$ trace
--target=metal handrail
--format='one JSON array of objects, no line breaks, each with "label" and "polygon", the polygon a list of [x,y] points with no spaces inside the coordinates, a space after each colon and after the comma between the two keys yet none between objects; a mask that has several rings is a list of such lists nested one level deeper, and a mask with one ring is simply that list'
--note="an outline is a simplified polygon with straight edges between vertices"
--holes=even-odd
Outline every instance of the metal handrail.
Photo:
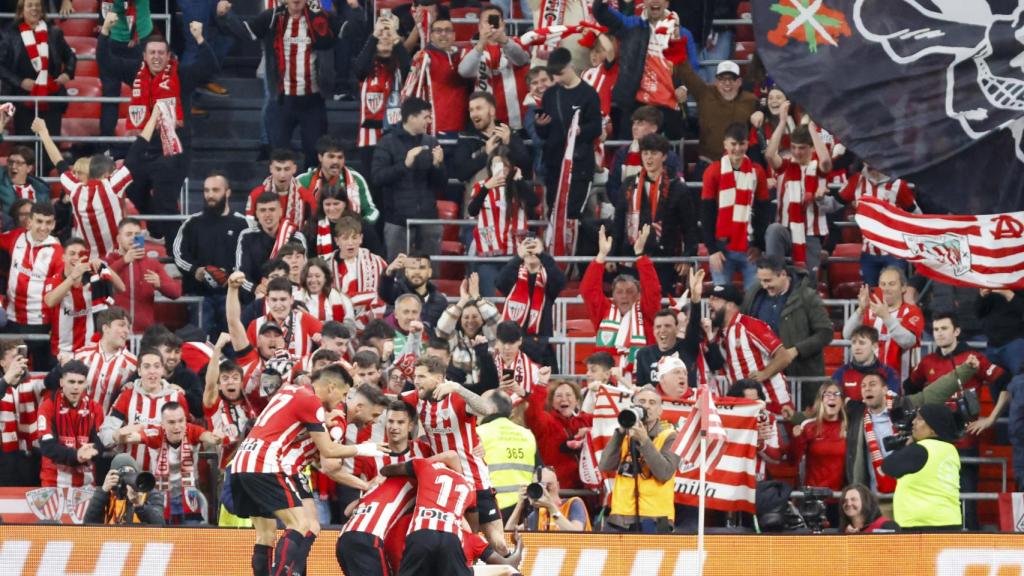
[{"label": "metal handrail", "polygon": [[[50,136],[54,142],[111,143],[133,142],[135,137],[123,136]],[[40,142],[41,140],[36,136],[25,136],[16,135],[12,136],[5,136],[4,140],[8,142]]]},{"label": "metal handrail", "polygon": [[116,103],[129,102],[131,98],[125,97],[81,96],[31,96],[3,95],[2,100],[12,102],[65,102],[70,103],[79,102],[94,103],[92,102],[107,103]]},{"label": "metal handrail", "polygon": [[[102,17],[100,13],[95,13],[76,12],[63,16],[59,13],[46,13],[43,19],[50,20],[78,20],[93,19],[98,20]],[[149,16],[153,20],[170,20],[170,14],[156,13]],[[0,12],[0,19],[14,19],[17,15],[12,12]]]}]

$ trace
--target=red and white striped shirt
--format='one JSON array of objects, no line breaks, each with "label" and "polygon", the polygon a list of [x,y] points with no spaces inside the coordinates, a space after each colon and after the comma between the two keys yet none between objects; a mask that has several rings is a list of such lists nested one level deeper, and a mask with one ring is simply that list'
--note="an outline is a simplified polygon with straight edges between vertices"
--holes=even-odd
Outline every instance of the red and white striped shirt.
[{"label": "red and white striped shirt", "polygon": [[[541,367],[520,350],[513,362],[506,364],[499,353],[494,353],[494,360],[499,378],[505,370],[512,370],[515,384],[523,388],[526,396],[529,396],[533,391],[534,387],[539,385],[540,373]],[[516,394],[513,398],[514,403],[520,403],[523,399]]]},{"label": "red and white striped shirt", "polygon": [[881,361],[895,370],[901,383],[906,380],[920,360],[920,350],[921,338],[924,328],[924,317],[922,311],[916,305],[902,302],[895,311],[890,310],[890,316],[898,321],[901,326],[913,333],[916,337],[914,345],[907,349],[902,348],[893,340],[885,323],[868,308],[864,310],[862,324],[873,327],[879,332],[878,355]]},{"label": "red and white striped shirt", "polygon": [[458,454],[463,470],[471,481],[474,490],[483,490],[491,488],[487,465],[483,459],[472,452],[480,443],[476,428],[478,419],[468,411],[467,403],[460,395],[453,393],[436,402],[420,397],[418,389],[401,394],[400,398],[407,403],[416,407],[419,421],[426,436],[432,453],[437,454],[454,449]]},{"label": "red and white striped shirt", "polygon": [[374,535],[383,541],[388,532],[400,518],[412,509],[417,492],[411,480],[406,477],[392,477],[368,491],[360,499],[341,532],[362,532]]},{"label": "red and white striped shirt", "polygon": [[[86,396],[81,397],[77,406],[71,406],[59,392],[53,397],[48,397],[43,401],[39,411],[38,424],[40,439],[46,441],[53,439],[60,445],[77,451],[83,445],[94,441],[94,437],[104,421],[104,417],[98,405]],[[93,485],[93,463],[61,464],[44,457],[41,464],[41,480],[43,486],[76,487]]]},{"label": "red and white striped shirt", "polygon": [[319,92],[317,64],[317,54],[313,46],[313,39],[309,29],[309,22],[305,13],[295,17],[291,17],[286,14],[280,16],[288,18],[284,26],[282,42],[284,52],[283,57],[283,70],[281,84],[284,95],[289,96],[304,96]]},{"label": "red and white striped shirt", "polygon": [[372,480],[378,476],[381,468],[389,465],[402,463],[415,458],[424,458],[431,455],[429,445],[422,441],[416,440],[410,442],[406,450],[400,453],[384,454],[372,457],[355,457],[355,474],[368,481]]},{"label": "red and white striped shirt", "polygon": [[222,434],[226,438],[221,450],[219,465],[220,469],[224,470],[231,461],[243,433],[257,416],[256,412],[249,401],[243,396],[239,401],[232,403],[227,402],[219,394],[212,408],[205,409],[206,419],[212,431]]},{"label": "red and white striped shirt", "polygon": [[[105,264],[100,274],[90,281],[71,288],[64,297],[51,311],[51,321],[54,325],[51,335],[51,352],[56,357],[60,352],[71,354],[92,341],[95,327],[93,315],[113,305],[111,278],[113,273]],[[44,295],[57,288],[66,278],[61,274],[50,278],[44,289]]]},{"label": "red and white striped shirt", "polygon": [[90,259],[100,258],[112,252],[117,248],[116,239],[118,225],[123,217],[124,194],[133,179],[127,167],[121,166],[108,179],[92,180],[82,183],[69,171],[61,175],[61,183],[68,193],[72,207],[75,234],[85,239],[90,249]]},{"label": "red and white striped shirt", "polygon": [[[916,204],[913,192],[908,183],[899,178],[879,183],[872,182],[863,171],[853,175],[839,194],[840,199],[847,204],[854,203],[864,196],[877,198],[909,212],[915,212]],[[878,256],[886,255],[876,246],[863,238],[862,243],[862,252]]]},{"label": "red and white striped shirt", "polygon": [[416,502],[412,522],[409,529],[410,534],[419,530],[432,530],[455,534],[461,542],[462,538],[461,522],[466,509],[475,506],[477,501],[473,480],[448,468],[444,464],[423,459],[412,459],[408,465],[412,467],[417,480]]},{"label": "red and white striped shirt", "polygon": [[87,345],[76,352],[74,358],[83,362],[90,368],[86,383],[89,396],[106,413],[128,379],[137,370],[137,358],[125,348],[119,350],[111,354],[105,353],[99,343]]},{"label": "red and white striped shirt", "polygon": [[[167,402],[178,402],[188,414],[188,405],[184,394],[164,380],[160,389],[150,392],[143,391],[141,381],[135,381],[131,388],[123,390],[110,410],[103,427],[104,442],[109,442],[109,436],[123,426],[140,424],[145,428],[161,426],[161,409]],[[136,460],[142,470],[152,470],[149,452],[144,444],[140,443],[125,450]]]},{"label": "red and white striped shirt", "polygon": [[32,202],[36,202],[36,194],[35,189],[30,182],[22,185],[12,184],[16,199],[26,199]]},{"label": "red and white striped shirt", "polygon": [[[300,358],[313,352],[314,344],[312,336],[319,333],[322,329],[322,322],[310,314],[300,310],[293,310],[287,320],[280,326],[284,331],[284,335],[288,351],[293,357]],[[258,318],[250,323],[247,333],[250,344],[255,345],[259,329],[267,322],[273,319],[268,314]]]},{"label": "red and white striped shirt", "polygon": [[282,473],[288,475],[297,473],[306,464],[298,458],[302,452],[295,449],[310,439],[308,432],[324,431],[325,412],[322,403],[309,387],[284,385],[275,394],[257,419],[253,428],[237,450],[231,470],[236,473]]},{"label": "red and white striped shirt", "polygon": [[[726,373],[729,380],[734,381],[746,378],[752,373],[764,369],[769,363],[772,356],[784,346],[782,342],[765,322],[753,317],[737,313],[733,320],[724,330],[720,337],[724,352]],[[775,414],[780,414],[783,406],[793,407],[785,376],[780,372],[763,384],[768,398],[768,410]]]},{"label": "red and white striped shirt", "polygon": [[[817,180],[817,190],[825,190],[827,186],[824,176],[816,171],[812,177],[811,172],[817,170],[817,161],[813,159],[811,164],[804,166],[798,164],[787,157],[777,171],[778,210],[777,214],[778,222],[784,226],[792,228],[801,224],[804,228],[807,236],[828,236],[828,227],[826,215],[815,199],[808,197],[813,195],[808,189],[808,180]],[[799,223],[793,220],[790,205],[804,205],[803,217],[805,222]]]},{"label": "red and white striped shirt", "polygon": [[45,389],[44,376],[30,376],[25,382],[14,385],[8,384],[4,394],[0,399],[0,436],[2,436],[2,453],[8,453],[20,451],[28,453],[32,448],[38,448],[39,443],[38,422],[38,411],[42,394]]},{"label": "red and white striped shirt", "polygon": [[7,294],[7,316],[10,321],[25,325],[41,325],[50,323],[50,310],[43,303],[44,290],[47,279],[63,270],[63,250],[56,238],[49,236],[37,244],[26,229],[21,228],[0,234],[0,249],[9,253],[11,257],[11,265],[8,277]]},{"label": "red and white striped shirt", "polygon": [[[523,101],[528,92],[525,78],[529,65],[515,66],[508,60],[500,45],[494,44],[485,47],[481,57],[475,89],[491,93],[496,100],[496,117],[499,122],[508,124],[513,130],[522,129],[525,112]],[[518,42],[517,38],[510,41]]]}]

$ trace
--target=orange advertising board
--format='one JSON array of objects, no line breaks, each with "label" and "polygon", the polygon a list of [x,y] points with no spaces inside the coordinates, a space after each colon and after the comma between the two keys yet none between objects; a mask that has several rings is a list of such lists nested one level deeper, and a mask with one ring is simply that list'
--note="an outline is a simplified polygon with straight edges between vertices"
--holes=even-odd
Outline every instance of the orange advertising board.
[{"label": "orange advertising board", "polygon": [[[899,535],[889,534],[873,536],[758,536],[708,535],[705,574],[729,576],[776,575],[827,576],[884,574],[942,576],[1024,576],[1024,534],[963,534]],[[194,575],[249,576],[254,532],[250,530],[187,528],[96,527],[0,525],[0,574],[7,576],[190,576]],[[696,538],[691,536],[656,536],[532,533],[523,535],[527,555],[521,570],[528,576],[683,576],[696,574]],[[324,531],[314,546],[308,573],[314,576],[341,574],[333,555],[337,531]]]}]

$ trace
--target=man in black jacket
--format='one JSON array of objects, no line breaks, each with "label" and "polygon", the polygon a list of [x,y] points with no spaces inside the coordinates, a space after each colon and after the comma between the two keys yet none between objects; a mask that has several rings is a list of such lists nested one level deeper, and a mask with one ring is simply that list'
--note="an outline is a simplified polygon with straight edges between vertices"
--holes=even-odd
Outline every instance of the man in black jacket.
[{"label": "man in black jacket", "polygon": [[521,137],[506,124],[499,123],[496,118],[496,102],[493,95],[487,92],[477,91],[470,95],[468,102],[471,126],[459,134],[455,153],[454,176],[471,187],[477,178],[477,174],[486,169],[490,154],[501,145],[509,147],[509,158],[520,171],[525,179],[529,179],[532,173],[530,153]]},{"label": "man in black jacket", "polygon": [[[140,168],[132,170],[133,181],[126,194],[141,213],[168,215],[179,214],[178,202],[182,185],[187,175],[190,161],[190,122],[191,98],[197,86],[204,84],[218,70],[218,63],[212,48],[204,41],[202,24],[191,22],[189,30],[199,47],[198,59],[188,65],[177,64],[177,104],[181,111],[181,121],[176,132],[181,141],[183,153],[164,156],[161,138],[152,138],[144,153]],[[116,71],[122,82],[131,86],[135,83],[137,75],[141,74],[139,61],[116,56],[111,49],[110,31],[119,18],[112,11],[103,23],[97,43],[97,59],[101,69]],[[157,77],[171,65],[168,43],[159,36],[150,36],[143,45],[143,62],[151,76]],[[170,240],[177,233],[178,221],[148,222],[149,233],[153,238]]]},{"label": "man in black jacket", "polygon": [[393,307],[398,297],[406,293],[416,294],[423,304],[421,319],[433,329],[448,305],[447,297],[430,281],[432,273],[430,258],[427,254],[407,256],[400,253],[397,258],[389,265],[381,277],[378,292],[389,307]]},{"label": "man in black jacket", "polygon": [[302,232],[294,231],[278,243],[278,236],[284,236],[288,230],[281,227],[293,225],[284,220],[281,204],[275,192],[264,192],[256,199],[255,207],[257,226],[242,231],[238,238],[235,269],[244,273],[246,277],[244,288],[246,292],[254,293],[255,283],[259,281],[263,264],[276,256],[275,246],[279,248],[289,241],[298,241],[303,247],[307,246]]},{"label": "man in black jacket", "polygon": [[[566,219],[580,220],[595,171],[595,158],[593,144],[601,133],[603,122],[599,97],[593,87],[582,81],[571,62],[571,54],[565,47],[552,50],[548,63],[548,69],[555,82],[544,94],[541,111],[537,113],[535,125],[538,133],[544,140],[544,158],[546,197],[549,210],[555,206],[561,174],[561,168],[567,145],[569,132],[575,113],[579,111],[578,130],[575,139],[571,180],[568,196]],[[596,243],[591,240],[584,245],[596,247]]]},{"label": "man in black jacket", "polygon": [[[548,341],[553,335],[553,325],[552,306],[566,284],[565,275],[551,256],[545,253],[543,243],[538,238],[528,238],[519,244],[517,256],[508,261],[499,272],[494,286],[507,296],[504,306],[509,309],[507,318],[521,325],[523,336],[523,351],[543,365],[552,367],[552,372],[557,373],[557,359]],[[533,300],[541,295],[534,292],[540,281],[543,287],[543,303],[538,303]],[[539,317],[535,321],[530,311],[539,308]]]},{"label": "man in black jacket", "polygon": [[136,472],[140,471],[138,465],[130,455],[120,454],[115,457],[100,489],[94,492],[84,515],[84,524],[141,524],[159,526],[164,526],[163,497],[161,493],[136,491],[131,485],[124,486],[124,494],[120,493],[120,468],[133,468]]},{"label": "man in black jacket", "polygon": [[410,218],[436,219],[438,214],[436,205],[437,195],[447,184],[443,152],[437,140],[426,133],[431,120],[431,105],[420,98],[411,97],[401,104],[402,125],[395,127],[383,137],[375,149],[373,158],[372,179],[381,196],[380,208],[384,221],[384,238],[389,261],[393,261],[410,247],[416,252],[426,254],[440,254],[441,225],[414,226],[411,230],[412,238],[407,238],[406,221]]},{"label": "man in black jacket", "polygon": [[204,208],[188,217],[179,229],[173,244],[173,255],[175,264],[181,273],[184,293],[203,296],[203,327],[212,339],[226,330],[224,318],[227,277],[235,267],[238,241],[242,232],[249,228],[249,222],[240,214],[232,212],[229,205],[231,193],[230,182],[224,173],[214,170],[203,182]]}]

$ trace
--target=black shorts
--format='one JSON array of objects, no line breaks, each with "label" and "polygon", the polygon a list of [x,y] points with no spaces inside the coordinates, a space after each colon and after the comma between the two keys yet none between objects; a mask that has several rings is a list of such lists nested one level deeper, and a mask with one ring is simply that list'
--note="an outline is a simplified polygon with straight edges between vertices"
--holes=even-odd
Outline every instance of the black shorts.
[{"label": "black shorts", "polygon": [[470,576],[474,573],[467,564],[462,544],[456,535],[450,533],[424,529],[415,531],[407,536],[405,549],[397,576]]},{"label": "black shorts", "polygon": [[307,479],[303,474],[286,475],[281,473],[236,473],[231,473],[231,489],[235,515],[244,518],[254,517],[273,518],[275,511],[301,507],[303,499],[313,498]]},{"label": "black shorts", "polygon": [[364,532],[347,532],[338,537],[336,544],[336,558],[341,569],[345,575],[362,576],[389,576],[389,571],[383,548],[383,543],[377,536]]},{"label": "black shorts", "polygon": [[476,490],[477,503],[475,507],[468,508],[467,512],[473,512],[477,513],[479,526],[495,521],[501,521],[502,517],[496,501],[495,492],[493,488]]}]

